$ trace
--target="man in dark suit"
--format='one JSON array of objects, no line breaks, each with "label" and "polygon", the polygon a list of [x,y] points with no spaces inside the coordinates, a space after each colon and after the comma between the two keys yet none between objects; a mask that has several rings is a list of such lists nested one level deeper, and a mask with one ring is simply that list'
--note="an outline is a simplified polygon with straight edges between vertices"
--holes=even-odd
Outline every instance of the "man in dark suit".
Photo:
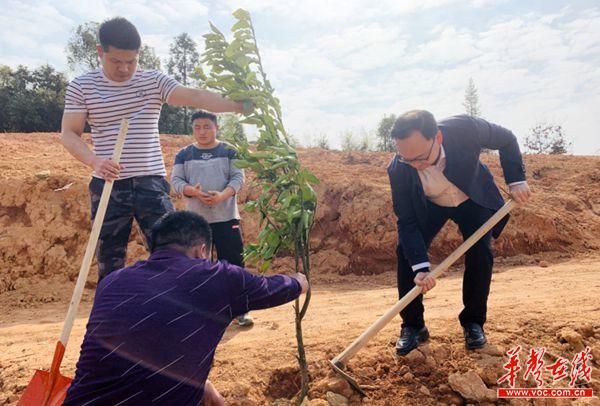
[{"label": "man in dark suit", "polygon": [[[497,150],[511,197],[519,203],[525,203],[532,195],[525,179],[525,170],[516,137],[511,131],[482,119],[463,115],[448,118],[437,123],[430,111],[414,110],[401,115],[395,123],[391,134],[395,141],[398,152],[388,167],[394,211],[397,217],[398,233],[398,290],[401,298],[417,284],[426,292],[435,286],[435,279],[429,274],[430,266],[427,250],[432,240],[449,218],[457,224],[465,240],[471,235],[503,205],[503,200],[489,170],[478,158],[482,148]],[[487,302],[492,274],[493,258],[491,247],[491,236],[497,238],[506,223],[507,218],[482,238],[466,253],[463,283],[463,309],[459,316],[463,330],[467,349],[482,348],[487,342],[483,328],[486,318]],[[401,312],[402,328],[396,347],[398,355],[405,355],[430,337],[424,322],[422,294]]]}]

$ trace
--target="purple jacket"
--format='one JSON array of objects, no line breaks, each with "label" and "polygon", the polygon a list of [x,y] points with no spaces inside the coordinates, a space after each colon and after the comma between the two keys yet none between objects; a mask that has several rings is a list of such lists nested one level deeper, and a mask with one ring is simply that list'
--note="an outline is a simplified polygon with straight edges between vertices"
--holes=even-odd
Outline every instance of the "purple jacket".
[{"label": "purple jacket", "polygon": [[149,259],[110,274],[102,280],[98,287],[72,384],[68,391],[64,405],[150,405],[154,404],[195,405],[201,401],[205,382],[211,367],[216,348],[232,319],[249,311],[277,306],[296,299],[302,292],[298,281],[283,274],[268,277],[256,276],[239,267],[223,262],[192,259],[176,251],[164,250],[152,254]]}]

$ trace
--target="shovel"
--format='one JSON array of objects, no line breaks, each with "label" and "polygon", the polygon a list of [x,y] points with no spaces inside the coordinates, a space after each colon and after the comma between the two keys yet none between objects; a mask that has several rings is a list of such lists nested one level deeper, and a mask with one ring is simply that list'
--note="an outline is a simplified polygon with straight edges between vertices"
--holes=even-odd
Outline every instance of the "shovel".
[{"label": "shovel", "polygon": [[[105,181],[98,209],[95,217],[83,260],[64,323],[60,338],[56,345],[50,371],[36,370],[33,377],[24,392],[18,403],[19,406],[55,406],[62,405],[72,379],[60,374],[60,367],[68,340],[73,327],[74,321],[97,244],[113,185],[112,181]],[[129,123],[127,119],[122,119],[112,159],[115,163],[119,162]]]},{"label": "shovel", "polygon": [[[348,381],[353,388],[362,395],[366,396],[365,392],[361,389],[356,380],[344,371],[345,367],[345,363],[359,351],[363,347],[402,310],[416,298],[421,292],[421,287],[415,286],[391,308],[385,313],[339,355],[329,362],[334,371],[343,378]],[[444,272],[502,219],[517,205],[513,200],[508,200],[502,207],[451,254],[430,273],[435,279]]]}]

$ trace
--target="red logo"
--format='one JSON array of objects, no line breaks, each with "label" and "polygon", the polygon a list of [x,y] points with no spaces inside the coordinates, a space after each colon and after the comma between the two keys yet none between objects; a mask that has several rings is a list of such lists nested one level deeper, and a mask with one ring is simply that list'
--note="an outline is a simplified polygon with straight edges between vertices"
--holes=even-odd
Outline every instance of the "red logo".
[{"label": "red logo", "polygon": [[[592,359],[589,346],[574,356],[569,374],[569,360],[560,356],[553,364],[546,366],[543,358],[546,352],[546,347],[536,349],[531,347],[525,364],[526,368],[523,377],[524,381],[530,378],[535,382],[537,388],[515,388],[515,383],[518,373],[521,369],[520,358],[521,346],[517,346],[505,352],[509,359],[502,367],[507,371],[502,377],[498,379],[497,383],[508,382],[509,388],[498,388],[498,398],[570,398],[593,397],[592,389],[575,387],[578,381],[590,383],[591,379],[592,369],[589,363]],[[569,388],[544,388],[543,371],[549,371],[554,382],[570,377]]]}]

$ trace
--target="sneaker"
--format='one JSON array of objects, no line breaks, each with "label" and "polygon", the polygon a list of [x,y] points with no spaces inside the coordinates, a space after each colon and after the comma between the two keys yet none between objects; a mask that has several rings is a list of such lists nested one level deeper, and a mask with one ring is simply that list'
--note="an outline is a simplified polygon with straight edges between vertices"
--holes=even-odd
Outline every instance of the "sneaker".
[{"label": "sneaker", "polygon": [[247,313],[237,317],[236,320],[239,326],[250,326],[254,324],[253,318],[248,314],[250,313]]}]

